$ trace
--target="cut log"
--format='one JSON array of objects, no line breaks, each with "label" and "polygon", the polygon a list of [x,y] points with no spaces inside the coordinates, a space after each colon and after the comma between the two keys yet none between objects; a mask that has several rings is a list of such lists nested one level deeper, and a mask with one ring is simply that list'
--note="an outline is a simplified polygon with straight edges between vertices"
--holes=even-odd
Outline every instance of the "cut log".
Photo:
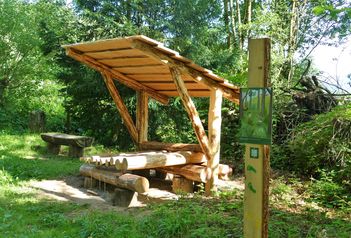
[{"label": "cut log", "polygon": [[202,152],[201,148],[199,144],[193,144],[173,143],[165,143],[159,142],[152,141],[148,142],[142,142],[140,145],[140,149],[145,150],[163,150],[175,152],[176,151],[185,151]]},{"label": "cut log", "polygon": [[231,176],[233,172],[233,169],[228,165],[223,164],[219,164],[219,175],[226,175]]},{"label": "cut log", "polygon": [[184,177],[190,180],[200,182],[206,183],[206,167],[200,165],[196,165],[190,164],[192,165],[177,166],[173,166],[157,169],[157,170],[162,172],[165,173],[170,173],[183,176]]},{"label": "cut log", "polygon": [[[218,175],[220,179],[225,180],[229,180],[229,176],[232,176],[233,172],[233,170],[229,165],[223,164],[219,164],[218,167]],[[204,163],[200,165],[205,166],[206,166],[206,163]]]},{"label": "cut log", "polygon": [[193,190],[194,182],[181,176],[177,175],[176,177],[175,175],[172,181],[172,188],[173,192],[178,193],[193,193],[194,189]]},{"label": "cut log", "polygon": [[113,172],[100,169],[98,169],[94,166],[86,164],[83,164],[80,168],[80,174],[84,176],[92,178],[114,185],[118,187],[124,188],[135,191],[139,193],[143,193],[148,191],[149,187],[149,181],[145,178],[137,175],[131,174],[122,174],[117,172]]},{"label": "cut log", "polygon": [[[201,163],[207,160],[206,159],[203,153],[186,151],[180,152],[148,152],[131,154],[130,156],[122,155],[117,157],[113,157],[116,159],[115,164],[117,170],[121,170],[123,171],[130,170],[147,169],[186,164],[193,163]],[[121,162],[121,158],[123,158]]]}]

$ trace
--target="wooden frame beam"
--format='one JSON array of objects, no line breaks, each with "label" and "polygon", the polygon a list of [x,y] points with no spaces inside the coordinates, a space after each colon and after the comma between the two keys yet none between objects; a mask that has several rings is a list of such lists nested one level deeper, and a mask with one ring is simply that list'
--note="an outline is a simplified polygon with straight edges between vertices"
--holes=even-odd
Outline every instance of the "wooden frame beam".
[{"label": "wooden frame beam", "polygon": [[170,71],[173,79],[178,91],[180,97],[182,101],[183,105],[187,112],[190,119],[197,138],[201,147],[201,148],[207,159],[207,160],[211,160],[211,153],[209,145],[209,141],[196,108],[191,98],[188,93],[183,80],[182,79],[180,71],[175,67],[170,67]]},{"label": "wooden frame beam", "polygon": [[93,58],[85,55],[82,55],[72,49],[68,48],[66,50],[66,54],[80,62],[81,62],[98,71],[106,75],[109,75],[117,80],[123,84],[137,91],[144,91],[148,94],[153,98],[163,104],[168,104],[169,98],[168,96],[159,93],[153,89],[150,88],[140,83],[133,79],[126,76],[99,62]]},{"label": "wooden frame beam", "polygon": [[146,142],[148,139],[148,95],[143,91],[139,91],[141,92],[137,92],[137,98],[136,117],[136,126],[138,133],[138,146],[140,150],[140,145],[142,142]]},{"label": "wooden frame beam", "polygon": [[239,93],[238,89],[234,89],[228,88],[224,86],[212,79],[203,75],[203,74],[194,69],[188,67],[185,63],[176,61],[169,56],[167,56],[158,50],[151,46],[143,42],[134,40],[132,43],[133,48],[141,50],[145,54],[154,59],[159,60],[164,64],[170,67],[176,67],[182,72],[191,76],[195,81],[206,85],[214,89],[218,89],[218,90],[222,91],[224,97],[231,101],[235,102],[235,103],[239,104]]},{"label": "wooden frame beam", "polygon": [[216,184],[218,180],[218,176],[220,156],[220,146],[221,128],[222,116],[221,118],[222,100],[222,95],[223,97],[222,91],[218,90],[211,90],[210,99],[210,103],[208,115],[208,131],[209,143],[211,151],[211,159],[207,163],[207,181],[205,187],[205,192],[208,197],[211,193],[216,191]]},{"label": "wooden frame beam", "polygon": [[129,113],[127,108],[122,99],[118,91],[110,74],[106,74],[102,73],[102,76],[107,87],[119,112],[128,131],[131,136],[132,140],[137,144],[138,140],[138,132],[136,127]]}]

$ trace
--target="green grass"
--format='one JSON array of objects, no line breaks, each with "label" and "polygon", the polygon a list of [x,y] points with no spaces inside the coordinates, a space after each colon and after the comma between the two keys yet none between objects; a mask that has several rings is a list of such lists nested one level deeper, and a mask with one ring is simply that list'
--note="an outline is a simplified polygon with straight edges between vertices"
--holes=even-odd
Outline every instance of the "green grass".
[{"label": "green grass", "polygon": [[[68,202],[60,202],[39,197],[37,190],[28,187],[28,182],[45,179],[58,179],[66,176],[78,174],[78,169],[81,163],[75,159],[62,156],[49,156],[45,149],[45,144],[41,141],[40,136],[35,134],[13,135],[2,133],[0,137],[0,237],[105,237],[238,237],[242,237],[243,215],[243,193],[235,190],[220,193],[218,198],[206,199],[198,195],[193,198],[182,198],[177,201],[171,201],[160,204],[152,204],[145,208],[128,209],[124,212],[118,212],[94,209],[86,205],[80,205]],[[305,184],[297,179],[293,181],[281,177],[273,180],[272,184],[270,221],[269,226],[269,237],[341,237],[349,238],[351,233],[351,217],[349,211],[317,206],[316,204],[307,202],[309,195]],[[96,149],[91,149],[91,153],[101,152],[102,147]]]}]

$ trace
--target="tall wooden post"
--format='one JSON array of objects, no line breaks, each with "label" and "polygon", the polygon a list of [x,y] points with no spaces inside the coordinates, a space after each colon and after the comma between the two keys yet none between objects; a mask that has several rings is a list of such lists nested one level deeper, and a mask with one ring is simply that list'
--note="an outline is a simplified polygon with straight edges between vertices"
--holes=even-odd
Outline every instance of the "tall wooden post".
[{"label": "tall wooden post", "polygon": [[210,104],[208,118],[208,132],[209,144],[211,155],[211,160],[207,161],[207,179],[205,187],[205,192],[207,196],[212,195],[210,194],[216,190],[216,183],[218,179],[218,172],[220,156],[220,147],[221,125],[221,120],[222,122],[221,114],[222,98],[223,94],[220,90],[212,89],[210,96]]},{"label": "tall wooden post", "polygon": [[[264,238],[268,237],[268,213],[269,185],[269,145],[246,144],[245,149],[245,183],[244,206],[244,238]],[[249,88],[260,87],[267,87],[270,85],[269,78],[270,52],[270,40],[266,38],[262,39],[249,39],[249,63],[248,86]],[[255,150],[255,156],[252,157],[251,151]]]},{"label": "tall wooden post", "polygon": [[137,98],[136,117],[136,126],[138,133],[138,146],[139,148],[139,144],[148,140],[148,95],[143,91],[139,91],[141,92],[137,92]]}]

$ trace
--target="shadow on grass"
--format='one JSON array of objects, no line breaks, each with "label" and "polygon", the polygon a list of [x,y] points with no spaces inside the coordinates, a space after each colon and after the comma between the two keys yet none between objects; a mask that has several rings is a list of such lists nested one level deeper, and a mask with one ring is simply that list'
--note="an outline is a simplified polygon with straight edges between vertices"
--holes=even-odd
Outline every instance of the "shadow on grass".
[{"label": "shadow on grass", "polygon": [[24,181],[32,179],[39,179],[37,180],[45,179],[60,178],[68,175],[77,174],[79,170],[80,160],[62,156],[55,156],[48,154],[45,145],[41,140],[40,135],[32,134],[28,135],[0,135],[0,169],[4,173],[6,173],[12,177],[14,182]]}]

